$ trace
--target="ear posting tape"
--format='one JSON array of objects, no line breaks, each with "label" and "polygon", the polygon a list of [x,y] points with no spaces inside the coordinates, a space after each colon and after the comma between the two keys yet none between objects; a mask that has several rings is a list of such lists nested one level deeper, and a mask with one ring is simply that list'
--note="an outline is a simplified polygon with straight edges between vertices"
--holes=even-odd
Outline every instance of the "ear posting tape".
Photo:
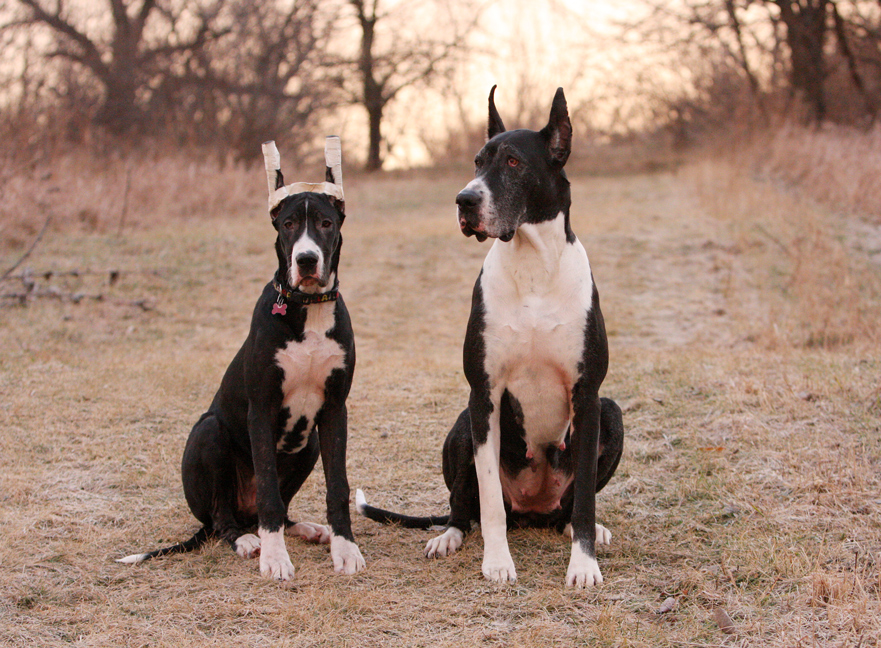
[{"label": "ear posting tape", "polygon": [[284,185],[280,168],[280,155],[274,141],[263,142],[262,148],[269,192],[268,204],[270,212],[283,200],[289,196],[305,192],[312,192],[326,194],[340,201],[344,201],[344,196],[342,184],[341,147],[340,138],[336,136],[326,137],[325,150],[325,156],[326,166],[330,171],[333,182],[310,183],[300,182]]}]

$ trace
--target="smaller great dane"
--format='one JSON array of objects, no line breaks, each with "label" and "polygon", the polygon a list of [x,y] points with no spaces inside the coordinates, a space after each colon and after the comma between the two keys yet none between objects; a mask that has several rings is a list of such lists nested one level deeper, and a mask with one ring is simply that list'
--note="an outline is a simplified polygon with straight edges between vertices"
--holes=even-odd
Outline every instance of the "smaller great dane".
[{"label": "smaller great dane", "polygon": [[357,509],[368,518],[415,528],[444,524],[446,531],[426,544],[426,557],[446,556],[458,550],[473,520],[479,520],[484,540],[483,575],[493,582],[515,581],[516,572],[507,541],[506,527],[543,526],[571,532],[572,548],[565,584],[581,588],[601,583],[603,579],[596,559],[595,543],[610,543],[611,533],[595,521],[595,496],[613,475],[622,454],[624,432],[620,407],[597,394],[608,368],[608,347],[599,299],[586,252],[570,227],[570,185],[563,168],[570,154],[572,130],[562,87],[556,91],[548,123],[541,131],[506,130],[494,104],[495,85],[489,95],[488,141],[475,158],[475,177],[457,196],[459,228],[467,236],[495,238],[473,290],[472,307],[464,344],[464,371],[471,389],[468,405],[449,432],[443,448],[443,474],[450,493],[450,516],[410,517],[368,506],[361,490],[356,493]]},{"label": "smaller great dane", "polygon": [[[329,543],[334,571],[351,574],[366,567],[351,530],[348,483],[346,473],[347,413],[346,404],[355,365],[355,347],[351,321],[339,290],[337,274],[342,239],[340,229],[345,217],[339,138],[329,137],[326,142],[326,182],[284,184],[278,151],[273,141],[262,144],[269,191],[269,211],[275,230],[278,268],[273,279],[265,286],[253,312],[250,333],[226,371],[214,400],[190,432],[182,460],[183,487],[190,509],[203,526],[191,539],[173,546],[120,559],[124,563],[137,563],[157,556],[194,550],[212,536],[226,540],[240,557],[258,557],[262,576],[288,582],[295,574],[284,540],[285,533],[314,542]],[[291,501],[321,456],[325,473],[328,526],[290,520],[286,514]],[[257,525],[257,535],[246,531]]]}]

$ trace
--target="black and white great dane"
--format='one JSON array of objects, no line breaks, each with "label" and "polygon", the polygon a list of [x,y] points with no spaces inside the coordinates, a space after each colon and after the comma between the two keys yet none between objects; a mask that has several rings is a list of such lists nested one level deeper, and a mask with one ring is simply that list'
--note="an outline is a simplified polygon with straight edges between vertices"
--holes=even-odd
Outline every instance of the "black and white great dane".
[{"label": "black and white great dane", "polygon": [[447,517],[410,517],[368,506],[361,490],[356,493],[357,510],[369,518],[416,528],[446,523],[443,534],[427,542],[425,556],[448,556],[460,547],[473,519],[479,520],[484,540],[483,575],[493,582],[515,581],[516,571],[507,542],[506,527],[543,526],[570,532],[573,544],[565,584],[580,588],[602,583],[594,544],[610,542],[611,533],[595,521],[595,496],[614,474],[623,450],[622,410],[612,401],[597,394],[608,367],[608,348],[598,295],[586,252],[569,225],[570,187],[563,169],[570,152],[572,130],[562,87],[556,91],[548,125],[540,131],[505,129],[494,104],[494,86],[489,96],[488,140],[475,159],[475,177],[457,196],[459,226],[466,236],[495,238],[473,290],[472,307],[464,344],[464,372],[471,389],[469,402],[446,438],[443,451],[443,474],[450,493],[451,514]]},{"label": "black and white great dane", "polygon": [[[229,366],[209,408],[192,429],[185,448],[182,463],[183,488],[190,509],[203,526],[190,540],[148,553],[129,556],[119,562],[136,563],[157,556],[197,549],[211,536],[226,540],[240,557],[258,557],[262,576],[289,582],[295,573],[284,541],[284,533],[314,542],[329,543],[334,570],[351,575],[366,566],[351,532],[348,483],[346,474],[347,402],[355,364],[355,344],[349,315],[338,289],[337,272],[342,242],[340,229],[345,217],[339,138],[326,139],[326,183],[284,185],[278,151],[273,141],[262,145],[269,186],[269,210],[277,236],[278,269],[272,281],[265,286],[253,312],[249,335]],[[321,456],[325,473],[328,526],[290,520],[286,514],[291,501]],[[258,534],[246,532],[256,525]]]}]

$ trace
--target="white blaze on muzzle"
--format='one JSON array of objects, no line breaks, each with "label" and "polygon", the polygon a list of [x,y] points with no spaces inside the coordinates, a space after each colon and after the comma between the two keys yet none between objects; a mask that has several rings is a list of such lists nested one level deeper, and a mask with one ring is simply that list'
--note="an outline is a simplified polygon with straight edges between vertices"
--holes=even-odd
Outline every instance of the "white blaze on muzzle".
[{"label": "white blaze on muzzle", "polygon": [[[325,261],[324,254],[320,246],[310,235],[308,225],[304,229],[302,234],[291,249],[289,263],[289,281],[292,286],[299,286],[306,277],[300,274],[300,266],[298,262],[298,257],[305,254],[315,257],[315,265],[317,273],[317,282],[325,282],[326,278],[322,275]],[[306,201],[305,208],[308,216],[309,204],[308,199]]]},{"label": "white blaze on muzzle", "polygon": [[331,172],[333,182],[308,183],[300,182],[279,186],[281,177],[280,166],[280,155],[274,141],[269,141],[262,144],[269,193],[268,204],[270,212],[282,202],[286,197],[305,192],[313,192],[327,195],[344,202],[344,195],[342,181],[341,154],[341,145],[339,136],[330,136],[326,138],[325,149],[326,166]]}]

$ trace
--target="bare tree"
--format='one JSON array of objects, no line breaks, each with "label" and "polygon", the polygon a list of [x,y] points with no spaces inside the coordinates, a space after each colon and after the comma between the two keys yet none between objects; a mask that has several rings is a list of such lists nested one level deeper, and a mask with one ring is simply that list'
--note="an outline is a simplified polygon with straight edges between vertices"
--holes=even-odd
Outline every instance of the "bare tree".
[{"label": "bare tree", "polygon": [[165,114],[183,111],[181,127],[189,127],[199,132],[189,134],[191,139],[207,142],[218,137],[241,158],[259,157],[260,149],[254,144],[271,139],[285,141],[288,150],[296,150],[312,139],[311,126],[337,105],[339,92],[326,58],[329,38],[337,17],[338,6],[317,0],[295,0],[255,4],[249,0],[226,0],[225,10],[218,22],[228,27],[229,37],[214,40],[184,59],[180,73],[165,77],[163,85],[154,93],[157,101],[164,102],[155,111]]},{"label": "bare tree", "polygon": [[451,70],[456,55],[464,53],[466,36],[475,28],[480,12],[466,0],[428,3],[411,2],[399,4],[386,12],[381,9],[382,0],[347,0],[354,10],[360,37],[360,47],[354,61],[350,63],[356,72],[357,88],[349,91],[350,101],[364,106],[368,117],[369,144],[365,168],[369,171],[381,170],[383,162],[382,145],[383,141],[382,124],[385,109],[403,89],[419,84],[428,84],[436,77]]},{"label": "bare tree", "polygon": [[51,5],[43,0],[16,0],[23,14],[13,25],[43,28],[51,35],[53,44],[45,57],[68,61],[88,71],[101,88],[102,99],[95,115],[96,121],[116,134],[131,131],[143,116],[139,108],[139,93],[150,95],[150,86],[170,70],[169,58],[202,48],[209,39],[218,35],[212,31],[212,22],[225,0],[216,0],[204,8],[186,3],[181,4],[160,0],[105,0],[110,22],[110,30],[88,29],[84,16],[62,0],[57,0]]},{"label": "bare tree", "polygon": [[[853,92],[863,98],[866,114],[874,120],[879,102],[879,78],[878,53],[881,42],[881,25],[877,3],[860,0],[684,0],[676,5],[653,0],[650,16],[635,28],[647,33],[660,33],[666,20],[666,45],[677,42],[684,47],[694,47],[696,42],[724,52],[741,71],[761,112],[765,113],[765,97],[779,88],[777,69],[787,70],[783,88],[804,107],[804,116],[808,122],[818,122],[829,118],[828,80],[844,66]],[[858,52],[874,52],[874,56],[859,56]]]}]

